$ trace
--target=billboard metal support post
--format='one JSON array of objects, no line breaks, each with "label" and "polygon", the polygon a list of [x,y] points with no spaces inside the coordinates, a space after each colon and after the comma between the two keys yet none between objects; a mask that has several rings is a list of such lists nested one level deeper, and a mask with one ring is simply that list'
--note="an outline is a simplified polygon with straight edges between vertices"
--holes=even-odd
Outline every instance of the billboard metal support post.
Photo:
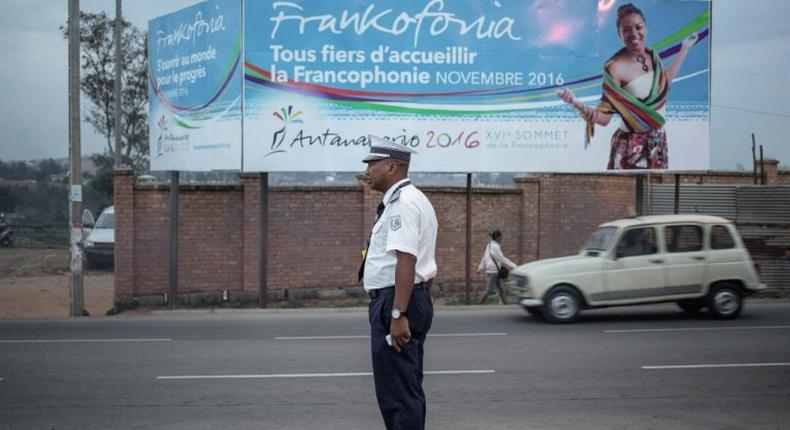
[{"label": "billboard metal support post", "polygon": [[465,304],[470,305],[471,277],[471,231],[472,209],[471,201],[472,191],[472,174],[467,172],[466,185],[466,221],[465,244]]},{"label": "billboard metal support post", "polygon": [[259,272],[260,270],[259,291],[259,308],[267,308],[268,306],[268,220],[268,201],[269,187],[268,172],[261,172],[261,176],[259,226],[260,249]]},{"label": "billboard metal support post", "polygon": [[636,177],[636,203],[635,201],[636,211],[637,215],[640,216],[644,215],[643,204],[643,198],[644,182],[645,176],[642,174],[637,174]]},{"label": "billboard metal support post", "polygon": [[648,173],[647,176],[647,186],[646,184],[647,192],[647,215],[651,215],[653,214],[652,207],[652,178],[650,173]]},{"label": "billboard metal support post", "polygon": [[71,271],[69,292],[70,316],[84,316],[82,225],[81,215],[82,209],[82,189],[80,123],[80,29],[79,0],[69,0],[69,22],[68,26],[69,42],[68,48],[69,124],[69,144],[70,178],[69,205],[70,233],[69,237],[71,257],[70,267]]},{"label": "billboard metal support post", "polygon": [[170,171],[170,213],[169,236],[170,253],[169,270],[169,286],[168,309],[176,309],[178,302],[178,241],[179,219],[179,171]]}]

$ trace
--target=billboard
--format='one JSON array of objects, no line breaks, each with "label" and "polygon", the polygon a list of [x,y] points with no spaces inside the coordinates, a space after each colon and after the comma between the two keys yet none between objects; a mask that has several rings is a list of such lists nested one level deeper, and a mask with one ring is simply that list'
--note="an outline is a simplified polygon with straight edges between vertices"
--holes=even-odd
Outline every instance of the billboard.
[{"label": "billboard", "polygon": [[[243,93],[243,146],[239,160],[244,171],[360,171],[360,161],[369,150],[368,134],[384,137],[417,150],[410,170],[428,172],[600,172],[614,169],[672,171],[707,170],[709,161],[710,1],[638,0],[621,21],[616,15],[624,3],[613,0],[407,0],[281,1],[245,0],[244,4]],[[204,167],[218,163],[207,154],[191,153],[205,159]]]},{"label": "billboard", "polygon": [[149,21],[149,120],[150,170],[182,170],[199,171],[241,168],[242,64],[243,60],[242,43],[241,0],[210,0]]}]

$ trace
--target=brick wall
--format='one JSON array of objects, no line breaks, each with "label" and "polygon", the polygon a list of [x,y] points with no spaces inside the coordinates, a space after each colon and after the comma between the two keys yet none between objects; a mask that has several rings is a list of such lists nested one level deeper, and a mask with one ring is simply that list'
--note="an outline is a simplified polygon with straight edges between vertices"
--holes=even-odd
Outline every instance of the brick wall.
[{"label": "brick wall", "polygon": [[356,284],[357,271],[367,234],[362,228],[362,189],[343,187],[289,187],[271,189],[269,205],[269,288],[333,287]]},{"label": "brick wall", "polygon": [[578,252],[596,226],[607,221],[635,214],[636,182],[634,176],[614,175],[545,175],[540,178],[539,189],[539,214],[538,223],[539,233],[538,237],[539,245],[537,258],[542,259],[572,254]]},{"label": "brick wall", "polygon": [[242,235],[242,193],[240,187],[188,187],[180,197],[179,250],[179,291],[184,293],[208,291],[237,290],[242,287],[242,252],[243,248]]},{"label": "brick wall", "polygon": [[[521,193],[516,189],[475,189],[471,198],[472,210],[471,237],[471,271],[476,280],[483,281],[483,275],[477,275],[475,271],[490,238],[489,233],[494,230],[499,230],[503,233],[502,250],[505,255],[517,262],[523,260],[521,245]],[[465,188],[437,188],[427,187],[423,189],[434,206],[439,226],[437,237],[437,262],[438,268],[437,281],[447,283],[460,283],[465,281],[466,265],[466,193]]]},{"label": "brick wall", "polygon": [[[143,188],[135,189],[134,209],[133,256],[134,263],[133,290],[135,296],[166,292],[168,288],[169,266],[169,218],[168,214],[169,204],[169,194],[166,187],[160,188]],[[116,222],[122,216],[119,210],[116,210]],[[122,241],[116,233],[116,243]],[[184,250],[183,246],[179,248]]]},{"label": "brick wall", "polygon": [[[516,179],[513,188],[475,188],[472,195],[471,246],[471,266],[474,282],[484,280],[475,270],[493,229],[502,230],[502,251],[513,261],[519,263],[576,253],[598,224],[635,213],[635,180],[634,176],[593,174],[544,174]],[[283,289],[351,287],[356,285],[357,269],[381,195],[360,182],[356,186],[328,187],[273,187],[269,189],[269,210],[267,283],[270,293]],[[261,285],[260,240],[261,174],[245,174],[236,186],[180,186],[179,262],[179,293],[228,291],[257,294]],[[116,239],[115,297],[118,302],[141,296],[160,295],[168,291],[169,261],[169,188],[164,185],[134,185],[131,171],[118,171],[115,175]],[[438,283],[463,283],[465,279],[466,192],[464,187],[421,187],[434,205],[439,223],[437,250]],[[751,174],[723,173],[703,175],[683,175],[684,182],[751,184]],[[778,183],[790,183],[790,175],[778,171],[770,177]],[[654,183],[674,183],[674,175],[658,175],[651,178]]]},{"label": "brick wall", "polygon": [[135,194],[133,184],[133,171],[128,169],[114,171],[114,206],[116,215],[114,228],[115,232],[114,261],[115,272],[114,281],[114,292],[116,300],[126,300],[134,296],[134,276],[135,272],[134,257],[134,247],[135,243],[133,239],[135,230],[134,222],[136,213],[134,202]]}]

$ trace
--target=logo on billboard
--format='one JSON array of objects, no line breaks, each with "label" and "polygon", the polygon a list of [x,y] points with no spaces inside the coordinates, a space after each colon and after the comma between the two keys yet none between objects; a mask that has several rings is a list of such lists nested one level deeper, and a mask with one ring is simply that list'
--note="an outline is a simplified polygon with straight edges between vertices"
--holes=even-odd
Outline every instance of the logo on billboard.
[{"label": "logo on billboard", "polygon": [[179,130],[178,127],[182,127],[179,123],[178,119],[174,118],[177,127],[175,132],[181,132],[181,134],[173,134],[170,130],[169,122],[166,115],[162,115],[157,121],[157,127],[159,131],[156,148],[156,157],[158,158],[167,153],[182,152],[188,150],[189,148],[190,135],[188,131]]},{"label": "logo on billboard", "polygon": [[[306,130],[302,127],[291,127],[291,124],[304,124],[302,116],[304,111],[295,109],[290,105],[273,112],[272,115],[282,121],[282,126],[273,133],[269,151],[261,158],[265,158],[275,154],[286,154],[288,148],[332,147],[340,149],[355,146],[369,146],[367,133],[349,136],[327,127],[317,131]],[[386,136],[390,141],[413,148],[418,148],[422,142],[417,134],[410,133],[403,129],[402,134]],[[466,147],[476,147],[479,143],[470,146],[469,140],[477,132],[473,132],[467,139]],[[454,142],[458,144],[463,134]],[[439,146],[450,146],[450,141],[448,144]]]},{"label": "logo on billboard", "polygon": [[294,123],[302,124],[303,120],[297,117],[301,116],[303,112],[300,109],[294,112],[292,104],[287,107],[287,109],[284,107],[279,110],[273,112],[273,116],[277,118],[283,122],[282,128],[281,128],[274,133],[271,145],[271,150],[264,157],[278,153],[285,153],[285,149],[280,149],[286,137],[286,129],[289,124]]},{"label": "logo on billboard", "polygon": [[164,132],[168,131],[168,122],[166,116],[162,115],[157,122],[157,125],[160,131],[160,133],[157,139],[156,158],[160,157],[163,153]]}]

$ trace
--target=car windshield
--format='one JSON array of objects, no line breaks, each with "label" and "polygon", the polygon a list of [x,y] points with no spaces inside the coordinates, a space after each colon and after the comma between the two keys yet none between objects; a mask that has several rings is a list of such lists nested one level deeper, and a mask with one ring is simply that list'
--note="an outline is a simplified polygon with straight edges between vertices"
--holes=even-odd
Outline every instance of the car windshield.
[{"label": "car windshield", "polygon": [[94,227],[98,229],[114,229],[114,214],[110,213],[105,213],[100,216]]},{"label": "car windshield", "polygon": [[588,241],[586,243],[583,249],[586,250],[606,250],[608,247],[616,231],[616,227],[610,227],[601,227],[595,230]]}]

